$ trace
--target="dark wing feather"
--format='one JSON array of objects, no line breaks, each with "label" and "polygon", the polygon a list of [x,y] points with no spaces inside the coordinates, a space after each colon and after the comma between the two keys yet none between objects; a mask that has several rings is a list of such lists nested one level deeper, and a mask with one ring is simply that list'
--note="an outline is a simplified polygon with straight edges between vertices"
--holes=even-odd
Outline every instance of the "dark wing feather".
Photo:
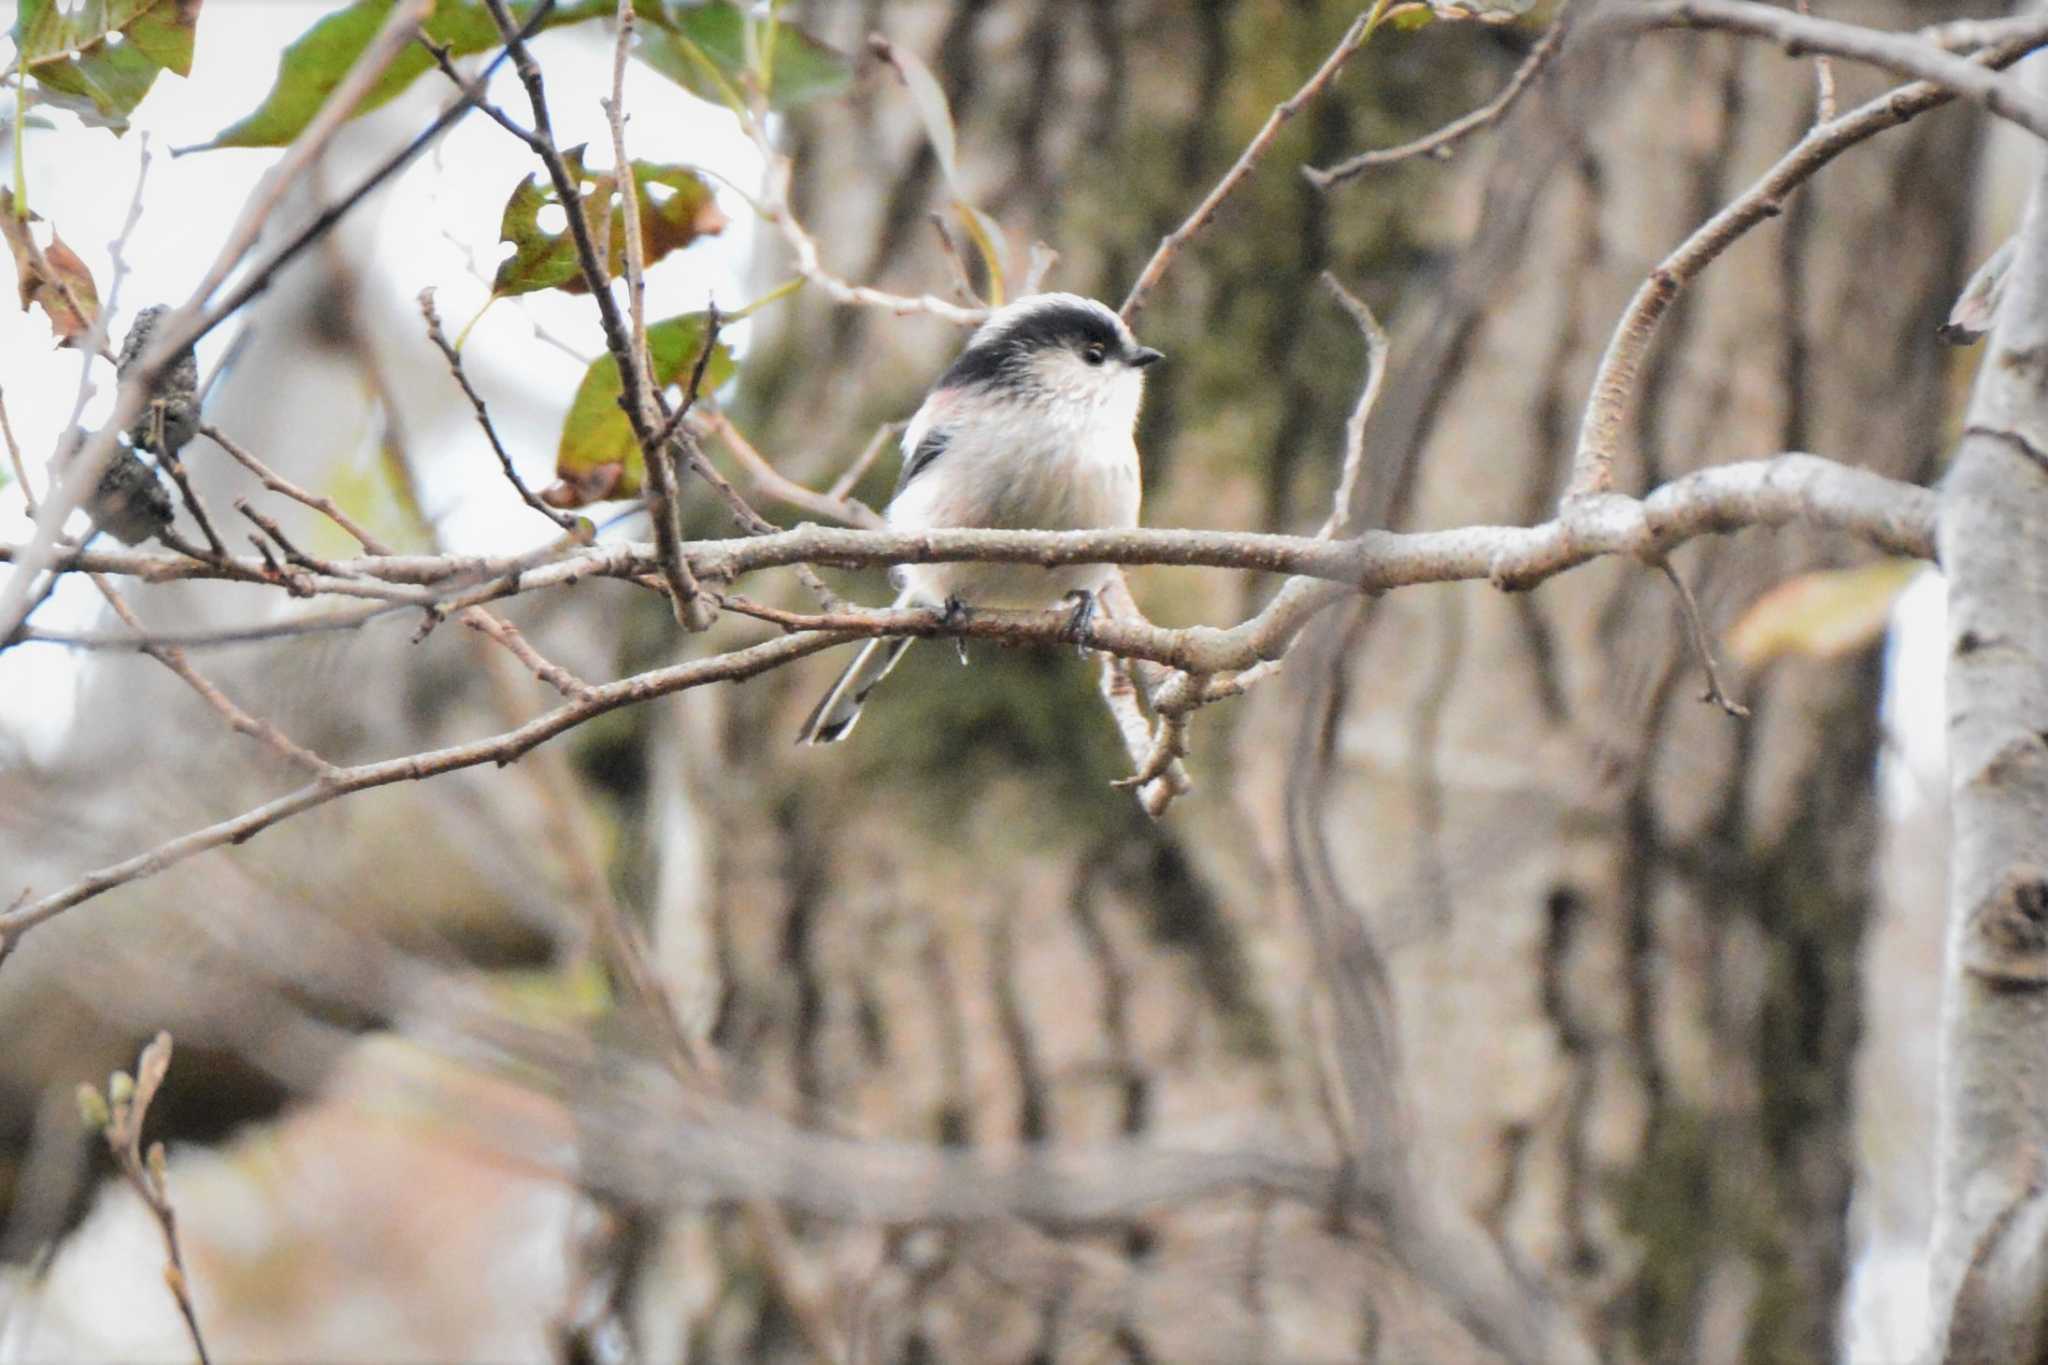
[{"label": "dark wing feather", "polygon": [[942,430],[934,430],[927,433],[904,463],[895,490],[898,494],[920,473],[927,468],[944,452],[949,442],[948,432]]}]

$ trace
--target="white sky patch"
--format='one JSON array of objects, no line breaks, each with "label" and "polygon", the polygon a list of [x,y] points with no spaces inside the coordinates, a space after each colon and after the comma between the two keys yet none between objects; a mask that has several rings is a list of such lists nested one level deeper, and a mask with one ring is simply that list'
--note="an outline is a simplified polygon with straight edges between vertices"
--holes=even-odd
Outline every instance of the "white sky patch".
[{"label": "white sky patch", "polygon": [[[192,77],[160,76],[123,137],[81,125],[67,113],[41,111],[54,128],[27,130],[24,160],[29,203],[84,260],[104,298],[112,276],[109,250],[131,206],[144,131],[152,154],[142,220],[129,244],[114,345],[139,307],[184,301],[210,264],[242,203],[279,151],[230,149],[171,157],[170,148],[201,144],[258,106],[275,78],[280,50],[338,5],[294,0],[210,0],[199,20]],[[489,299],[489,277],[511,246],[497,242],[502,206],[522,177],[542,169],[526,148],[480,113],[473,113],[407,170],[372,207],[379,229],[370,265],[374,308],[416,318],[416,294],[432,284],[448,334],[459,335]],[[626,70],[627,152],[636,159],[691,165],[708,171],[730,225],[649,269],[646,312],[650,322],[716,303],[731,311],[774,282],[753,279],[755,221],[745,199],[726,185],[758,185],[761,159],[735,120],[634,61]],[[464,342],[464,365],[486,399],[507,405],[497,424],[523,477],[535,489],[551,481],[558,427],[584,371],[573,357],[534,334],[537,326],[588,360],[604,353],[592,301],[545,291],[492,304]],[[47,485],[45,465],[73,411],[82,367],[77,352],[55,350],[46,316],[0,306],[0,389],[36,488]],[[518,505],[502,479],[478,479],[471,460],[437,460],[429,438],[419,472],[427,508],[452,550],[512,550],[543,539],[551,528]],[[611,136],[598,102],[610,91],[612,52],[609,25],[584,24],[537,38],[559,146],[587,143],[593,168],[611,165]],[[39,756],[52,753],[67,728],[81,657],[59,647],[29,644],[0,653],[0,723]],[[78,580],[55,592],[34,619],[50,628],[87,628],[99,620],[104,606],[90,585]],[[12,479],[0,492],[0,542],[22,543],[32,531]],[[493,81],[490,98],[523,123],[531,121],[523,90],[508,64]],[[115,391],[110,367],[95,363],[85,423],[102,421]],[[200,342],[201,374],[210,374],[235,337],[232,323]],[[746,344],[745,322],[724,334],[736,351]],[[420,82],[448,84],[431,71]]]}]

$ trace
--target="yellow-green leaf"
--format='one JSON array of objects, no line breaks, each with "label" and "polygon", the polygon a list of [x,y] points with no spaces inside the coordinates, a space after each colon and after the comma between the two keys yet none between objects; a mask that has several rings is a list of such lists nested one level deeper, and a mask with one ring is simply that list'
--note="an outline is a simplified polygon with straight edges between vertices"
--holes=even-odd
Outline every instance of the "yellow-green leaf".
[{"label": "yellow-green leaf", "polygon": [[[551,490],[550,503],[571,508],[589,501],[636,496],[643,485],[644,465],[634,430],[619,402],[623,390],[615,360],[608,354],[590,365],[566,415],[558,444],[557,473],[561,483]],[[697,311],[664,320],[647,327],[650,358],[656,383],[664,387],[686,381],[703,349],[707,315]],[[704,391],[715,389],[731,377],[734,364],[722,343],[713,349],[703,381]]]},{"label": "yellow-green leaf", "polygon": [[1731,657],[1747,668],[1787,654],[1828,660],[1859,650],[1881,637],[1898,594],[1925,567],[1916,560],[1889,559],[1850,569],[1816,571],[1798,575],[1769,589],[1749,607],[1727,633],[1726,641]]},{"label": "yellow-green leaf", "polygon": [[[514,254],[501,263],[493,282],[494,295],[510,296],[553,287],[575,295],[588,292],[568,226],[555,233],[541,229],[538,218],[545,208],[561,203],[551,185],[542,185],[536,172],[516,186],[501,216],[501,241],[514,245]],[[707,181],[684,166],[633,161],[645,262],[648,266],[702,236],[719,233],[727,223]],[[565,152],[563,160],[581,195],[587,220],[595,231],[600,220],[610,222],[610,275],[614,279],[625,271],[624,205],[614,171],[590,172],[583,164],[583,147]]]}]

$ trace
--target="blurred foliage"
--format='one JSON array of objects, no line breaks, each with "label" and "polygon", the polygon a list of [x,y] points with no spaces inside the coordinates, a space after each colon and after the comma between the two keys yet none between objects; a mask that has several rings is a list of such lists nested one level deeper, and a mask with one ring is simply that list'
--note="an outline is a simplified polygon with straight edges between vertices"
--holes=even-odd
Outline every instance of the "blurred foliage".
[{"label": "blurred foliage", "polygon": [[[771,108],[786,108],[844,89],[851,72],[843,58],[808,35],[776,20],[750,18],[730,4],[690,5],[637,0],[635,14],[645,25],[636,52],[651,68],[706,98],[731,105],[740,95],[734,84],[765,91]],[[274,85],[258,108],[217,135],[206,147],[285,146],[302,131],[387,20],[396,0],[360,0],[322,18],[283,51]],[[456,58],[497,48],[503,39],[482,0],[440,0],[423,26],[424,35]],[[414,44],[390,66],[358,108],[359,115],[389,102],[437,64],[429,53]],[[615,0],[564,0],[544,15],[542,28],[557,28],[616,15]],[[513,0],[508,11],[522,25],[532,17],[540,0]],[[197,0],[159,0],[160,5],[189,4],[196,14]]]},{"label": "blurred foliage", "polygon": [[1745,667],[1756,667],[1785,654],[1830,660],[1866,647],[1882,638],[1899,594],[1927,567],[1917,560],[1887,559],[1848,569],[1816,570],[1786,579],[1760,596],[1725,633],[1730,657]]},{"label": "blurred foliage", "polygon": [[698,4],[637,0],[635,15],[651,21],[634,52],[649,67],[710,102],[743,105],[748,87],[760,90],[770,110],[784,111],[843,92],[851,84],[852,66],[844,56],[797,27],[780,21],[751,19],[738,5],[719,0]]},{"label": "blurred foliage", "polygon": [[58,0],[20,0],[13,32],[22,67],[37,81],[37,100],[72,111],[89,124],[125,133],[129,116],[165,69],[183,77],[190,74],[195,31],[202,0],[88,0],[67,6]]},{"label": "blurred foliage", "polygon": [[[277,147],[289,144],[308,124],[387,21],[396,0],[360,0],[322,18],[283,51],[274,85],[257,109],[218,134],[206,147]],[[497,46],[501,40],[496,24],[481,0],[440,0],[423,26],[423,33],[452,57],[471,55]],[[358,106],[357,115],[372,111],[403,93],[419,76],[436,67],[432,56],[415,43],[401,53]],[[608,0],[579,0],[556,6],[543,23],[550,28],[592,19],[613,10]],[[538,0],[515,0],[509,7],[515,21],[523,23],[532,13]]]}]

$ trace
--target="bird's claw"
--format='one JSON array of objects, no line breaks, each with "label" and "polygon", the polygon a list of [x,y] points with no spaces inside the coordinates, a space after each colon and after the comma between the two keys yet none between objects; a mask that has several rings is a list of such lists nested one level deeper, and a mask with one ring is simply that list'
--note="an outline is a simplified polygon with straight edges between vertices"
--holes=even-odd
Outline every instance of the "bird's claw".
[{"label": "bird's claw", "polygon": [[1088,636],[1097,607],[1097,600],[1094,592],[1084,589],[1077,589],[1065,594],[1066,600],[1074,601],[1075,605],[1061,633],[1062,637],[1076,644],[1078,653],[1085,657],[1089,653]]},{"label": "bird's claw", "polygon": [[[958,596],[949,596],[944,603],[941,620],[947,627],[957,627],[965,623],[972,611]],[[970,661],[967,640],[963,634],[953,638],[961,665],[966,666]]]}]

